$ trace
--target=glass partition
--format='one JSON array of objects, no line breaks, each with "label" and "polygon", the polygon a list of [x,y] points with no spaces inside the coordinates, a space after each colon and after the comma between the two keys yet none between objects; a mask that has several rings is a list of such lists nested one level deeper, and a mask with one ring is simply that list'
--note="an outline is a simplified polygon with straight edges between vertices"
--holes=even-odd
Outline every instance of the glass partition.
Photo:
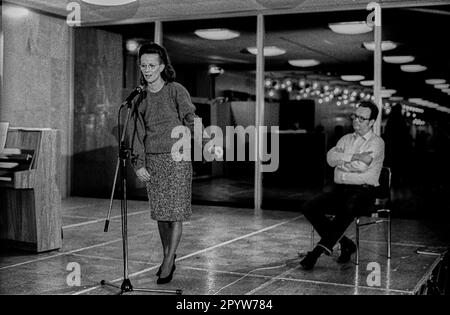
[{"label": "glass partition", "polygon": [[[333,180],[332,169],[326,164],[326,154],[342,135],[352,131],[352,125],[349,116],[359,101],[373,99],[372,86],[360,84],[364,80],[373,80],[373,53],[362,47],[363,43],[373,41],[373,31],[366,25],[367,11],[352,11],[348,12],[297,14],[266,16],[266,46],[279,48],[279,54],[266,57],[265,95],[266,99],[266,124],[279,124],[279,166],[277,171],[263,174],[263,208],[268,209],[278,209],[299,210],[304,201],[327,189]],[[334,27],[349,21],[362,21],[356,25],[360,28],[348,34]]]},{"label": "glass partition", "polygon": [[255,124],[255,80],[256,58],[247,48],[256,47],[256,17],[246,17],[244,18],[215,19],[169,22],[163,23],[163,44],[167,49],[177,73],[177,81],[185,86],[189,92],[196,107],[197,114],[201,117],[204,127],[217,126],[220,132],[211,132],[211,136],[223,139],[224,156],[222,161],[207,162],[194,160],[193,203],[199,203],[253,207],[254,189],[254,162],[250,152],[254,144],[252,129]]}]

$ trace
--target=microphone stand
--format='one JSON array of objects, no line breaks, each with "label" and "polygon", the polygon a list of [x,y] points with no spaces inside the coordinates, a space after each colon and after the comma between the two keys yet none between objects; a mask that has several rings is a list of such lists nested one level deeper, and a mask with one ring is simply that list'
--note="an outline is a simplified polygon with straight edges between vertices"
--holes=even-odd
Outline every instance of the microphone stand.
[{"label": "microphone stand", "polygon": [[[127,129],[131,114],[134,109],[130,96],[120,107],[118,115],[118,133],[120,141],[119,148],[119,154],[117,160],[113,185],[110,201],[109,209],[105,223],[104,232],[108,232],[109,225],[115,189],[119,171],[120,168],[121,196],[121,212],[122,232],[123,252],[124,274],[123,281],[121,286],[116,285],[103,280],[100,282],[102,286],[109,286],[120,289],[119,295],[129,292],[135,291],[140,292],[151,292],[182,295],[182,290],[166,290],[158,289],[134,288],[129,278],[128,271],[128,241],[127,218],[128,213],[127,206],[127,179],[126,162],[132,153],[132,149],[126,147],[125,140]],[[127,109],[127,114],[123,130],[120,130],[120,123],[121,111],[126,105]]]}]

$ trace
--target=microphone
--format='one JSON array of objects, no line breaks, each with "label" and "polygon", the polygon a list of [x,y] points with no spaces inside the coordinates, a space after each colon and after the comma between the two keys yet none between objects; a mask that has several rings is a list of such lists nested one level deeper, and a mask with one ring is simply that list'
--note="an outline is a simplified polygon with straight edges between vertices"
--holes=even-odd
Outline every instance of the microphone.
[{"label": "microphone", "polygon": [[126,99],[125,101],[126,103],[130,103],[134,98],[145,90],[145,86],[144,85],[140,85],[134,89]]}]

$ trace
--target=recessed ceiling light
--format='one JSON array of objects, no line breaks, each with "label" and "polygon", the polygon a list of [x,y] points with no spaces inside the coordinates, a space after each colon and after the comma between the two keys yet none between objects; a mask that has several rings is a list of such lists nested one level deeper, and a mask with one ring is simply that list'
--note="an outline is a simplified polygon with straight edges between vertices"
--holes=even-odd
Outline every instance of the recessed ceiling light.
[{"label": "recessed ceiling light", "polygon": [[382,58],[384,59],[383,60],[388,63],[399,64],[408,63],[414,61],[415,57],[411,56],[386,56]]},{"label": "recessed ceiling light", "polygon": [[84,2],[92,5],[109,6],[117,6],[129,4],[137,1],[135,0],[81,0]]},{"label": "recessed ceiling light", "polygon": [[427,67],[425,66],[420,65],[416,64],[411,64],[413,65],[401,65],[401,70],[405,72],[421,72],[427,70]]},{"label": "recessed ceiling light", "polygon": [[[397,46],[397,44],[391,41],[382,41],[382,51],[387,51],[395,49]],[[376,50],[375,49],[375,43],[373,42],[364,42],[363,44],[366,49],[372,51]]]},{"label": "recessed ceiling light", "polygon": [[198,36],[205,39],[214,40],[227,40],[235,38],[240,36],[240,33],[238,32],[223,28],[217,28],[215,29],[200,29],[195,31],[194,33]]},{"label": "recessed ceiling light", "polygon": [[215,65],[210,65],[209,68],[208,73],[211,75],[220,75],[224,73],[224,69]]},{"label": "recessed ceiling light", "polygon": [[439,89],[443,90],[441,89],[445,89],[449,88],[450,84],[438,84],[433,86],[436,88]]},{"label": "recessed ceiling light", "polygon": [[374,85],[374,81],[372,80],[367,80],[363,81],[360,81],[360,84],[364,86],[372,86]]},{"label": "recessed ceiling light", "polygon": [[347,81],[353,82],[356,81],[360,81],[365,79],[365,77],[361,75],[342,75],[341,78],[342,80]]},{"label": "recessed ceiling light", "polygon": [[357,21],[353,22],[331,23],[328,25],[331,30],[336,33],[350,35],[361,34],[370,32],[374,29],[370,27],[369,27],[367,23],[364,21]]},{"label": "recessed ceiling light", "polygon": [[[268,47],[264,47],[264,56],[268,56],[268,57],[272,56],[276,56],[281,55],[286,53],[286,50],[279,48],[275,46],[266,46]],[[247,50],[250,53],[254,55],[257,55],[257,48],[255,47],[248,47]]]},{"label": "recessed ceiling light", "polygon": [[137,51],[139,47],[139,43],[135,40],[128,40],[126,43],[126,48],[129,52],[133,53],[137,52]]},{"label": "recessed ceiling light", "polygon": [[442,84],[446,83],[446,80],[442,79],[428,79],[425,81],[427,84],[434,85],[438,84]]},{"label": "recessed ceiling light", "polygon": [[316,60],[312,59],[298,59],[294,60],[289,60],[288,63],[293,66],[300,67],[311,67],[320,64],[320,62]]},{"label": "recessed ceiling light", "polygon": [[29,10],[25,8],[13,6],[5,6],[2,13],[11,18],[22,18],[26,17],[29,13]]}]

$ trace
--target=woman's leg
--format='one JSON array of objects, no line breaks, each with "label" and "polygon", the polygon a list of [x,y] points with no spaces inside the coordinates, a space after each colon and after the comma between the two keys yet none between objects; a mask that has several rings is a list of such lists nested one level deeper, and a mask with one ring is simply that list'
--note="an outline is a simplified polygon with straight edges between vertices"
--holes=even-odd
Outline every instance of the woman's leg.
[{"label": "woman's leg", "polygon": [[168,252],[164,259],[163,264],[161,268],[161,273],[160,277],[164,278],[168,276],[172,269],[174,262],[174,257],[180,241],[182,233],[183,224],[180,220],[176,222],[168,222],[170,227],[169,229],[170,239],[168,248]]},{"label": "woman's leg", "polygon": [[170,232],[170,223],[172,222],[162,221],[158,221],[158,228],[162,244],[164,257],[166,257],[169,251],[170,237],[171,233]]}]

